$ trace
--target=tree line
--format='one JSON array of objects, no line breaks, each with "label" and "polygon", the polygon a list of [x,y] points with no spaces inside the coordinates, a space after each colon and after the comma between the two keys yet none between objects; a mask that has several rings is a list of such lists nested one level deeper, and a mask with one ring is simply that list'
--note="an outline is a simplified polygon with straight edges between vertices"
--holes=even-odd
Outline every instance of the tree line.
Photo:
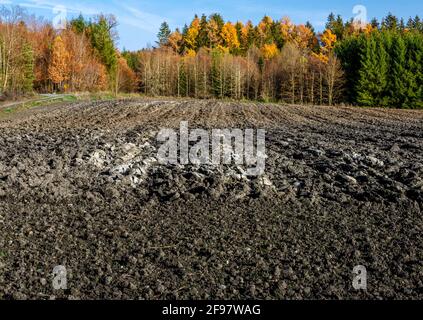
[{"label": "tree line", "polygon": [[345,103],[355,105],[383,107],[416,108],[423,107],[422,96],[422,81],[423,23],[418,16],[405,21],[389,14],[380,22],[375,18],[369,23],[351,20],[345,21],[338,15],[330,14],[324,31],[317,34],[310,23],[296,25],[286,17],[276,21],[266,16],[255,26],[250,20],[246,24],[225,22],[219,14],[208,16],[195,16],[190,24],[172,32],[165,21],[161,26],[156,47],[135,52],[124,51],[123,55],[131,68],[139,76],[138,90],[148,95],[185,96],[199,98],[212,98],[251,99],[267,101],[281,101],[294,104],[334,104]]},{"label": "tree line", "polygon": [[344,103],[354,105],[409,108],[422,108],[422,79],[423,23],[418,16],[405,21],[389,14],[379,22],[375,18],[369,23],[351,20],[344,21],[341,16],[329,15],[325,30],[317,33],[311,24],[295,24],[287,17],[275,21],[266,15],[258,24],[226,21],[218,14],[195,16],[188,26],[172,31],[165,21],[160,27],[156,46],[135,51],[119,51],[116,46],[117,39],[116,20],[113,16],[102,15],[86,20],[82,15],[71,21],[64,30],[55,30],[51,23],[27,16],[19,7],[2,8],[0,14],[0,89],[2,95],[17,95],[32,92],[94,91],[105,90],[120,92],[138,92],[148,95],[206,98],[220,98],[277,101],[294,104],[331,105]]},{"label": "tree line", "polygon": [[284,101],[289,103],[332,104],[340,102],[343,83],[343,72],[340,61],[335,53],[336,36],[329,29],[319,36],[310,25],[295,25],[287,18],[274,22],[270,17],[266,17],[255,27],[250,21],[248,24],[224,22],[220,15],[214,14],[207,18],[203,15],[201,19],[196,16],[189,26],[185,26],[182,33],[177,30],[171,32],[166,22],[161,25],[156,48],[124,53],[129,65],[139,76],[139,90],[148,95],[166,95],[182,97],[248,99],[268,101]]},{"label": "tree line", "polygon": [[58,92],[111,90],[116,91],[134,91],[137,82],[135,73],[128,66],[126,61],[116,48],[116,19],[112,16],[100,15],[88,21],[81,16],[71,21],[64,30],[56,30],[50,22],[26,14],[25,10],[18,6],[1,6],[0,11],[0,95],[4,98],[15,97],[36,91],[42,93]]}]

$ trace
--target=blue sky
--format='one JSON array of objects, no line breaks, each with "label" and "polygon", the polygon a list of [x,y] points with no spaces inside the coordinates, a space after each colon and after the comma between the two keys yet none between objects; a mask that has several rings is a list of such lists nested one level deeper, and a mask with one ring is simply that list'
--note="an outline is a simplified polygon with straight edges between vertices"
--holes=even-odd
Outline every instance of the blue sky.
[{"label": "blue sky", "polygon": [[417,15],[423,16],[423,6],[421,0],[377,0],[369,1],[345,0],[253,0],[114,0],[0,0],[0,4],[9,4],[20,5],[26,8],[29,13],[33,13],[48,19],[54,19],[65,7],[67,17],[70,18],[82,12],[87,17],[102,13],[113,13],[118,19],[119,47],[133,50],[141,48],[154,43],[159,26],[165,20],[170,24],[171,28],[181,27],[186,23],[190,22],[195,13],[200,15],[204,13],[208,15],[215,12],[221,13],[226,20],[235,21],[239,20],[244,21],[251,20],[256,23],[266,14],[277,20],[288,15],[295,23],[304,23],[310,20],[317,30],[322,30],[329,12],[333,12],[347,18],[354,17],[353,8],[358,5],[365,6],[369,20],[374,17],[380,18],[386,15],[389,11],[398,16],[406,18]]}]

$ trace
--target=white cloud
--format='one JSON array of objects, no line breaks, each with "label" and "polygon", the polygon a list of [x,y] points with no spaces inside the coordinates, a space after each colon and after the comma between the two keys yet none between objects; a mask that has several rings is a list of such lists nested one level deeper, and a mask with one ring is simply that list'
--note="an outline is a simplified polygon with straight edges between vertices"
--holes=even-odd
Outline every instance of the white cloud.
[{"label": "white cloud", "polygon": [[160,25],[165,19],[161,16],[143,11],[133,6],[126,5],[120,1],[112,1],[112,5],[106,2],[98,2],[90,4],[82,3],[76,0],[74,1],[64,0],[60,1],[42,0],[24,0],[22,1],[0,0],[0,4],[11,4],[18,5],[25,8],[34,9],[48,10],[52,12],[58,7],[64,8],[68,14],[77,14],[81,13],[86,16],[90,16],[102,13],[111,13],[116,15],[120,24],[124,24],[139,29],[149,32],[154,33],[159,29]]},{"label": "white cloud", "polygon": [[85,15],[94,15],[100,13],[101,7],[99,9],[98,5],[94,6],[89,6],[81,4],[77,1],[73,1],[72,3],[59,1],[37,0],[12,1],[11,1],[7,0],[1,2],[7,2],[7,4],[11,4],[18,5],[24,8],[35,9],[39,9],[52,11],[56,8],[60,6],[65,8],[68,13],[78,14],[82,12]]},{"label": "white cloud", "polygon": [[125,10],[126,14],[119,15],[119,20],[121,23],[129,25],[133,27],[153,33],[157,32],[159,28],[161,23],[166,19],[158,15],[142,11],[134,7],[126,5],[120,5]]}]

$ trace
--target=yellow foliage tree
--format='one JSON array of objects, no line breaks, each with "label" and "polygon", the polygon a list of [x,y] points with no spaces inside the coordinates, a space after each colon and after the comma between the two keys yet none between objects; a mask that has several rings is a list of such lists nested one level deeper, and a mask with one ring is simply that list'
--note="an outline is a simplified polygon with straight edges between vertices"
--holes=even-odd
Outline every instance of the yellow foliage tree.
[{"label": "yellow foliage tree", "polygon": [[244,25],[242,26],[241,31],[241,39],[239,39],[241,44],[246,47],[248,44],[249,30],[252,26],[252,22],[250,21],[249,21]]},{"label": "yellow foliage tree", "polygon": [[229,48],[226,47],[221,45],[219,45],[215,48],[218,50],[222,53],[225,54],[229,53]]},{"label": "yellow foliage tree", "polygon": [[337,36],[329,29],[325,30],[321,37],[321,41],[323,42],[324,46],[322,49],[325,53],[332,51],[337,40]]},{"label": "yellow foliage tree", "polygon": [[224,42],[224,45],[230,50],[237,49],[240,47],[240,43],[238,38],[237,31],[235,27],[232,23],[228,22],[222,28],[221,36]]},{"label": "yellow foliage tree", "polygon": [[367,24],[365,28],[364,27],[363,31],[365,34],[369,34],[373,32],[374,30],[373,26],[371,24]]},{"label": "yellow foliage tree", "polygon": [[190,26],[187,32],[185,39],[186,46],[190,49],[195,50],[197,49],[197,41],[199,33],[200,27],[200,21],[198,17],[195,17]]},{"label": "yellow foliage tree", "polygon": [[268,60],[276,56],[278,52],[278,49],[276,44],[272,43],[270,44],[265,44],[261,49],[262,54],[265,60]]},{"label": "yellow foliage tree", "polygon": [[59,35],[53,41],[50,63],[48,69],[49,78],[54,84],[59,85],[59,88],[62,89],[65,81],[69,79],[69,68],[70,56],[66,48],[65,44],[63,40]]},{"label": "yellow foliage tree", "polygon": [[312,54],[312,58],[317,59],[317,61],[321,62],[325,64],[328,62],[328,56],[327,56],[322,53],[318,53],[318,54],[313,52]]},{"label": "yellow foliage tree", "polygon": [[186,49],[185,56],[186,57],[195,57],[196,55],[196,51],[192,49],[188,49],[187,51]]}]

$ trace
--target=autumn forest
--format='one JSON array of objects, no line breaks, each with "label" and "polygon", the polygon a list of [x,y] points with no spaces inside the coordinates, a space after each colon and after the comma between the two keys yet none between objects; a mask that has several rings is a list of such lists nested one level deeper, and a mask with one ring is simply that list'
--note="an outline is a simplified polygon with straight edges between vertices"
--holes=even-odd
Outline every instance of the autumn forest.
[{"label": "autumn forest", "polygon": [[34,93],[111,91],[115,93],[124,92],[137,92],[150,96],[164,96],[244,100],[275,101],[292,104],[333,105],[345,104],[361,106],[407,108],[423,108],[423,23],[418,16],[404,20],[389,14],[380,21],[374,19],[369,23],[344,19],[333,14],[329,16],[324,31],[318,33],[310,23],[296,25],[287,16],[276,21],[266,15],[258,24],[226,21],[219,14],[195,16],[191,23],[173,31],[165,21],[161,26],[155,46],[134,52],[117,49],[118,36],[116,29],[118,22],[112,15],[99,15],[90,19],[80,16],[68,22],[66,29],[56,30],[50,22],[28,15],[21,7],[4,7],[0,10],[0,93],[4,100]]}]

